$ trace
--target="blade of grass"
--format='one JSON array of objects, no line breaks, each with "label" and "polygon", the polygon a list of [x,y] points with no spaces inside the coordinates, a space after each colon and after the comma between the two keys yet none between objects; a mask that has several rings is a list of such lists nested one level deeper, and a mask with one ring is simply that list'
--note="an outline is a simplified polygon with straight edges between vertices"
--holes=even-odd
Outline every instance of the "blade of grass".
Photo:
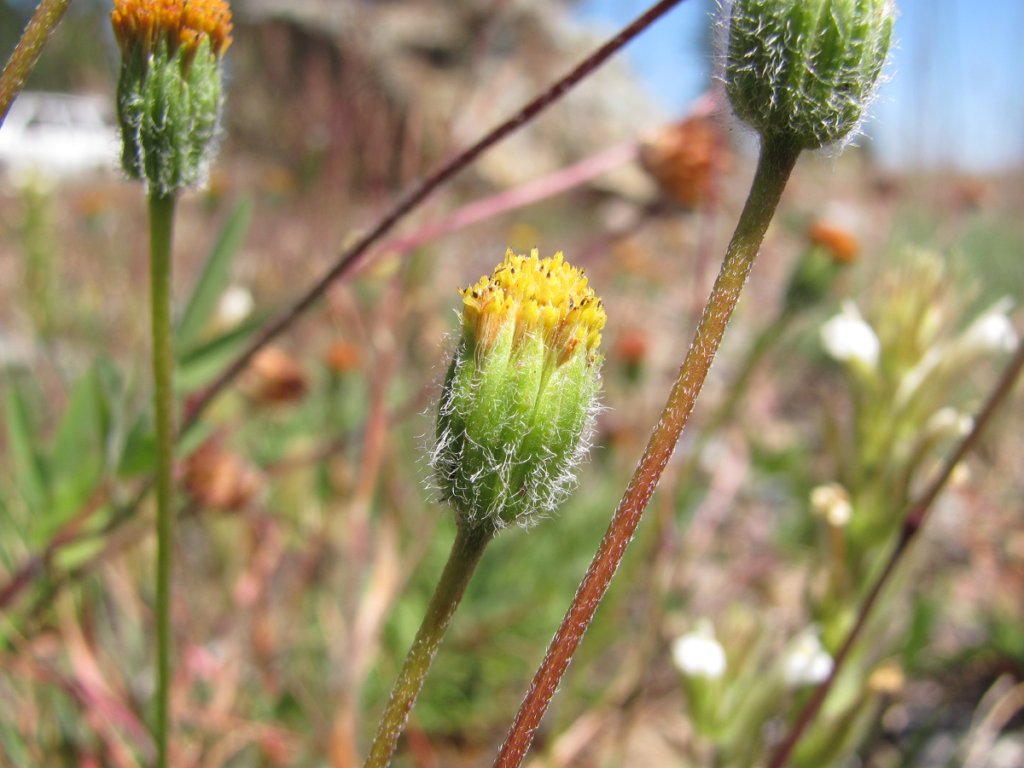
[{"label": "blade of grass", "polygon": [[198,345],[200,335],[216,308],[219,298],[229,284],[231,266],[247,231],[252,214],[252,199],[247,197],[240,200],[231,212],[206,260],[175,330],[176,353],[179,358],[186,356]]}]

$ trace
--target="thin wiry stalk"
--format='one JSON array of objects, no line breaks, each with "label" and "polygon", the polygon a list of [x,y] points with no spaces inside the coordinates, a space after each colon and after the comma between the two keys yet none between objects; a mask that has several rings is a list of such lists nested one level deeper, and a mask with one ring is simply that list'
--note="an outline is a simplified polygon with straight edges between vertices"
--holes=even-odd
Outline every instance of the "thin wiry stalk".
[{"label": "thin wiry stalk", "polygon": [[938,475],[918,501],[912,504],[905,516],[896,545],[884,568],[871,588],[860,609],[855,624],[835,657],[832,671],[807,702],[784,740],[776,750],[767,768],[782,768],[787,762],[805,730],[814,720],[844,662],[863,629],[880,594],[913,541],[918,535],[931,508],[948,481],[955,468],[978,443],[987,424],[1011,392],[1024,367],[1024,343],[1023,341],[976,419],[972,429],[947,459]]},{"label": "thin wiry stalk", "polygon": [[692,343],[664,410],[596,554],[538,670],[495,762],[495,768],[519,768],[544,714],[609,585],[688,420],[739,297],[800,151],[785,141],[766,136],[763,140],[760,158],[750,193]]},{"label": "thin wiry stalk", "polygon": [[2,125],[14,100],[23,89],[28,76],[38,60],[44,45],[61,20],[72,0],[41,0],[0,76],[0,125]]},{"label": "thin wiry stalk", "polygon": [[592,73],[620,49],[683,0],[661,0],[590,55],[568,74],[547,89],[513,116],[495,128],[473,145],[445,164],[403,197],[372,229],[338,257],[333,267],[287,309],[265,325],[246,349],[201,393],[189,403],[180,429],[185,432],[196,423],[203,409],[240,374],[259,351],[302,316],[327,290],[335,281],[351,272],[368,250],[408,214],[448,181],[471,164],[488,149],[529,122]]}]

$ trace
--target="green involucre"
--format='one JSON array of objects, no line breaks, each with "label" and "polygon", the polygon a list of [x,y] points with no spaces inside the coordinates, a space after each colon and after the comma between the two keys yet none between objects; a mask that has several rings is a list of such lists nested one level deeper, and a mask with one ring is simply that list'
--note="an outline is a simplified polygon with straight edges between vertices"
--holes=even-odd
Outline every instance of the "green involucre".
[{"label": "green involucre", "polygon": [[725,73],[726,92],[738,117],[762,133],[772,133],[791,142],[796,149],[814,149],[846,139],[860,123],[882,69],[891,43],[894,13],[892,0],[734,0],[730,11]]},{"label": "green involucre", "polygon": [[443,498],[455,509],[460,525],[488,525],[498,529],[512,523],[527,526],[555,510],[575,485],[574,469],[587,452],[594,414],[601,358],[590,355],[582,344],[562,366],[554,363],[554,357],[539,338],[531,337],[514,346],[512,322],[500,331],[492,348],[476,360],[472,335],[464,334],[447,374],[438,410],[435,447],[431,461],[435,482]]},{"label": "green involucre", "polygon": [[200,41],[192,62],[182,62],[183,48],[170,55],[165,41],[158,43],[153,53],[147,57],[138,45],[130,57],[123,58],[117,93],[117,108],[122,137],[122,166],[129,178],[146,182],[149,190],[163,196],[203,183],[215,151],[222,103],[220,62],[211,50],[208,39]]}]

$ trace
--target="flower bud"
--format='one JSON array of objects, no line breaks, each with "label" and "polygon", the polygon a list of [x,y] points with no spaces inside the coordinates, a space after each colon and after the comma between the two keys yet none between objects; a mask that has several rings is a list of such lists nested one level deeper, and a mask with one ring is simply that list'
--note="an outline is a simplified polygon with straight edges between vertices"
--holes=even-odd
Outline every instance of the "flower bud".
[{"label": "flower bud", "polygon": [[815,627],[810,627],[796,638],[783,659],[783,674],[787,687],[794,688],[819,684],[825,681],[832,672],[834,664],[832,657],[822,645]]},{"label": "flower bud", "polygon": [[836,360],[858,366],[869,372],[875,370],[878,366],[881,349],[878,337],[872,327],[864,320],[856,306],[851,300],[843,303],[842,313],[833,317],[822,326],[821,331],[822,340],[827,352]]},{"label": "flower bud", "polygon": [[581,271],[565,263],[561,253],[540,261],[535,249],[529,257],[514,255],[510,250],[492,275],[463,291],[462,333],[441,394],[431,466],[442,497],[455,509],[460,525],[489,525],[497,529],[513,523],[525,526],[555,509],[568,493],[574,479],[574,468],[586,452],[594,414],[601,358],[597,353],[605,320],[604,309]]},{"label": "flower bud", "polygon": [[791,142],[797,149],[815,149],[847,138],[860,123],[885,60],[891,42],[894,11],[892,0],[734,0],[728,14],[729,22],[725,69],[726,92],[738,117],[762,133]]},{"label": "flower bud", "polygon": [[982,355],[1013,352],[1018,344],[1019,338],[1015,328],[1007,315],[1012,307],[1012,300],[1007,297],[1002,299],[976,319],[964,332],[955,344],[956,350],[965,357],[975,354]]},{"label": "flower bud", "polygon": [[168,195],[203,182],[214,151],[222,104],[221,59],[231,40],[231,14],[226,0],[116,0],[111,16],[115,36],[123,54],[117,93],[117,109],[122,138],[122,165],[128,177],[145,182],[152,194]]},{"label": "flower bud", "polygon": [[824,519],[833,527],[844,527],[849,524],[853,513],[853,509],[849,494],[844,487],[836,483],[818,486],[813,489],[810,496],[811,510],[815,515]]},{"label": "flower bud", "polygon": [[702,620],[696,629],[675,639],[672,644],[672,658],[676,667],[688,677],[701,677],[711,680],[719,679],[726,673],[727,661],[725,651],[715,637],[714,628],[708,620]]}]

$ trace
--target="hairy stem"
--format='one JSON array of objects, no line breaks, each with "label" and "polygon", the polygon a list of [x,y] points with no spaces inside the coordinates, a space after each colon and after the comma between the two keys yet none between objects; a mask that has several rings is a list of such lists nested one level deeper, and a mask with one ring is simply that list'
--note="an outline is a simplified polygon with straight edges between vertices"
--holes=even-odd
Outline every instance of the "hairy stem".
[{"label": "hairy stem", "polygon": [[173,537],[173,464],[175,440],[173,405],[173,369],[174,365],[171,310],[171,257],[175,196],[152,192],[149,199],[152,335],[155,423],[157,452],[155,482],[157,506],[157,521],[156,612],[158,684],[156,706],[155,737],[158,753],[157,768],[166,768],[169,724],[169,700],[171,669],[170,604]]},{"label": "hairy stem", "polygon": [[521,763],[552,697],[618,567],[648,502],[685,426],[714,358],[723,335],[800,151],[785,142],[767,136],[763,141],[759,162],[750,193],[692,343],[659,421],[595,556],[562,623],[553,639],[495,762],[495,768],[517,768]]},{"label": "hairy stem", "polygon": [[906,514],[894,549],[880,574],[868,593],[859,611],[856,622],[835,657],[832,672],[803,707],[785,739],[776,750],[768,764],[768,768],[781,768],[786,764],[805,730],[814,720],[844,662],[863,629],[878,598],[911,544],[919,533],[930,509],[948,481],[955,468],[976,445],[989,421],[1011,392],[1024,367],[1024,343],[1022,343],[977,417],[973,428],[947,459],[940,473],[918,501],[912,504]]},{"label": "hairy stem", "polygon": [[449,557],[412,646],[406,658],[380,722],[365,765],[366,768],[385,768],[389,765],[411,709],[420,691],[432,661],[483,552],[493,536],[494,530],[487,526],[468,528],[460,525]]},{"label": "hairy stem", "polygon": [[59,23],[72,0],[41,0],[37,8],[0,76],[0,124],[1,126],[14,100],[22,90],[29,75],[36,63],[47,40]]}]

